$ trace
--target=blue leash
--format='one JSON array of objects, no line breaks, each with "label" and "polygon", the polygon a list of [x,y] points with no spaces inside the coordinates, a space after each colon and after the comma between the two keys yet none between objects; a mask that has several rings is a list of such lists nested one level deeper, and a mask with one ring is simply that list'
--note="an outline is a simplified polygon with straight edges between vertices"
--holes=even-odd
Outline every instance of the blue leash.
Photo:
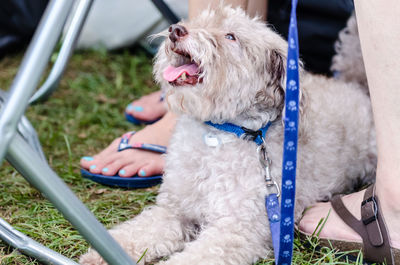
[{"label": "blue leash", "polygon": [[294,232],[294,217],[295,195],[296,171],[298,134],[299,78],[298,60],[299,56],[298,47],[298,39],[296,13],[297,0],[292,0],[292,7],[288,38],[287,76],[285,101],[284,136],[282,171],[282,192],[281,200],[282,204],[279,212],[279,202],[278,198],[279,194],[273,193],[269,194],[266,198],[266,207],[270,225],[275,257],[275,263],[278,265],[289,265],[292,261]]},{"label": "blue leash", "polygon": [[[284,136],[282,171],[282,190],[280,195],[279,187],[270,175],[270,161],[267,156],[264,141],[266,132],[270,126],[270,122],[258,131],[253,131],[230,123],[220,124],[215,124],[209,121],[204,123],[217,129],[236,134],[239,138],[249,136],[259,147],[260,161],[265,168],[265,177],[267,189],[275,189],[276,191],[268,194],[265,199],[265,203],[270,226],[276,265],[289,265],[292,261],[294,232],[294,215],[297,154],[298,132],[299,100],[299,64],[298,39],[296,13],[297,0],[292,0],[292,7],[288,38],[287,75],[285,101]],[[281,207],[278,199],[281,194]]]}]

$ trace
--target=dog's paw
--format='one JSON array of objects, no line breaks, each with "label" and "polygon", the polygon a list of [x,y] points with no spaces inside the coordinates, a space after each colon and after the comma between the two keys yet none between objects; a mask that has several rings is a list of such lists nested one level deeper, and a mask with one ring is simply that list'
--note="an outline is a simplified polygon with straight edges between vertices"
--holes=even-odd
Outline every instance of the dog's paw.
[{"label": "dog's paw", "polygon": [[[90,249],[88,252],[80,257],[79,264],[84,265],[106,265],[108,264],[94,249]],[[137,262],[138,258],[132,257],[131,258],[139,265],[144,265],[145,263],[144,259],[140,260],[140,262]]]},{"label": "dog's paw", "polygon": [[89,251],[80,258],[79,263],[82,265],[107,265],[107,264],[103,259],[95,250],[91,249]]}]

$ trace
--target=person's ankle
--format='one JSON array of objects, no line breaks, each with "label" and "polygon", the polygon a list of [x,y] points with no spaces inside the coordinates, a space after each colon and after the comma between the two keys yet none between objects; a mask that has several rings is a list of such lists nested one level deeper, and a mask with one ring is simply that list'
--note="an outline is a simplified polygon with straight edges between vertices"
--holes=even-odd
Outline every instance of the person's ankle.
[{"label": "person's ankle", "polygon": [[393,170],[389,170],[389,167],[381,168],[378,166],[376,182],[376,187],[375,193],[379,199],[379,200],[384,207],[400,213],[400,204],[398,203],[400,200],[400,176],[396,176],[396,170],[392,168]]}]

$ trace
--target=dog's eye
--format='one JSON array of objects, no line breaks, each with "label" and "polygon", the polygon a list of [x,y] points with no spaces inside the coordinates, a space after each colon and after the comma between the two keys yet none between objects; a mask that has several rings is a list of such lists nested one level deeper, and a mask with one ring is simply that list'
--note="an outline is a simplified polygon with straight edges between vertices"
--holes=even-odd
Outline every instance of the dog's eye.
[{"label": "dog's eye", "polygon": [[236,39],[234,35],[235,34],[229,33],[225,35],[225,38],[229,40],[236,41]]}]

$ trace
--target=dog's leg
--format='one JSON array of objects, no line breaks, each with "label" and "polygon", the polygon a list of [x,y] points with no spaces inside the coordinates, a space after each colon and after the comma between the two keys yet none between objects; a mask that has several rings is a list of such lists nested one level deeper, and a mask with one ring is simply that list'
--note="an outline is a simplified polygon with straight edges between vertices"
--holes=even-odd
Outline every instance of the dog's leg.
[{"label": "dog's leg", "polygon": [[225,218],[217,221],[202,231],[197,239],[187,244],[182,252],[173,254],[167,261],[162,261],[156,265],[211,265],[243,265],[255,263],[259,258],[269,256],[271,243],[267,220],[261,221],[262,217],[259,216],[251,220],[239,220],[235,218]]},{"label": "dog's leg", "polygon": [[[144,211],[139,215],[133,219],[125,222],[109,231],[112,235],[136,262],[146,250],[146,253],[141,263],[150,261],[173,253],[182,249],[184,245],[185,233],[182,224],[178,218],[174,215],[170,209],[166,209],[158,206],[155,206]],[[80,260],[80,264],[93,265],[107,264],[95,250],[91,249],[88,253],[82,256]]]}]

